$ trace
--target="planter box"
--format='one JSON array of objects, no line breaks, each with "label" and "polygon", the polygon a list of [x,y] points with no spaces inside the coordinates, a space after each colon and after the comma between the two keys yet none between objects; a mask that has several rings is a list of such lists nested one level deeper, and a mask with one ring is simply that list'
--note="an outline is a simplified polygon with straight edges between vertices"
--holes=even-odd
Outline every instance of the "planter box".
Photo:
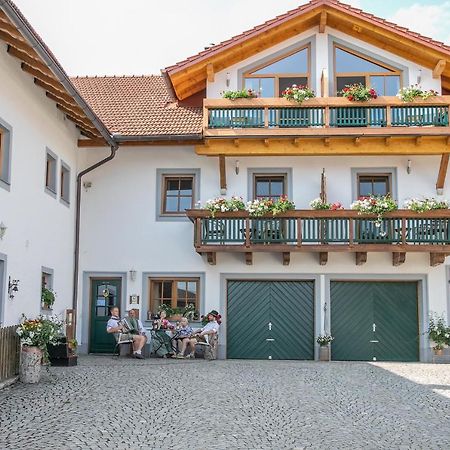
[{"label": "planter box", "polygon": [[54,345],[48,345],[47,348],[51,365],[56,366],[66,366],[68,367],[77,365],[77,355],[75,355],[69,347],[67,341],[66,343],[66,338],[62,338],[58,344]]},{"label": "planter box", "polygon": [[331,350],[330,346],[326,345],[328,346],[320,346],[319,351],[319,361],[326,361],[326,362],[330,361],[331,357]]}]

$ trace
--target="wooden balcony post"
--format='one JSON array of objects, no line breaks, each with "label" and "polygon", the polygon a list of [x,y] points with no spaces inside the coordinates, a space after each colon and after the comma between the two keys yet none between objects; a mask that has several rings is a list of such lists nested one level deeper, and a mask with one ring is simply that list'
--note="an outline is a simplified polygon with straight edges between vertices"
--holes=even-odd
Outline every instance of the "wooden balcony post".
[{"label": "wooden balcony post", "polygon": [[201,218],[197,217],[195,220],[195,228],[194,245],[197,249],[198,248],[201,246],[201,224],[202,226]]},{"label": "wooden balcony post", "polygon": [[203,109],[203,129],[205,130],[209,128],[209,111],[208,107],[204,106]]},{"label": "wooden balcony post", "polygon": [[328,105],[326,105],[324,111],[324,120],[325,128],[329,128],[330,126],[330,109]]},{"label": "wooden balcony post", "polygon": [[250,246],[250,219],[247,217],[245,221],[245,245],[248,249]]},{"label": "wooden balcony post", "polygon": [[353,218],[349,218],[349,245],[353,245],[354,241],[354,233],[353,222]]},{"label": "wooden balcony post", "polygon": [[386,125],[387,127],[391,127],[392,125],[392,110],[390,105],[387,105],[386,108]]},{"label": "wooden balcony post", "polygon": [[302,244],[302,223],[301,218],[297,218],[297,245],[299,248]]},{"label": "wooden balcony post", "polygon": [[266,105],[264,108],[264,128],[269,128],[269,109]]},{"label": "wooden balcony post", "polygon": [[402,227],[401,231],[402,235],[401,238],[403,246],[405,243],[406,245],[406,237],[407,233],[406,224],[406,218],[403,217],[402,220]]}]

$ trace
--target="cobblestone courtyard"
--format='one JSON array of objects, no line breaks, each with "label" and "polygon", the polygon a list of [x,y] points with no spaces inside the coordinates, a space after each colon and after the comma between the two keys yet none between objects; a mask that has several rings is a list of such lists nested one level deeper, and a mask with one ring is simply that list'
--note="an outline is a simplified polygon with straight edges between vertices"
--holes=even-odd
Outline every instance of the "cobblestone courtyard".
[{"label": "cobblestone courtyard", "polygon": [[51,376],[45,375],[40,385],[15,385],[0,391],[0,449],[7,449],[139,449],[363,449],[446,449],[450,448],[450,366],[417,364],[389,364],[252,361],[230,361],[114,360],[109,357],[83,357],[76,368],[51,368]]}]

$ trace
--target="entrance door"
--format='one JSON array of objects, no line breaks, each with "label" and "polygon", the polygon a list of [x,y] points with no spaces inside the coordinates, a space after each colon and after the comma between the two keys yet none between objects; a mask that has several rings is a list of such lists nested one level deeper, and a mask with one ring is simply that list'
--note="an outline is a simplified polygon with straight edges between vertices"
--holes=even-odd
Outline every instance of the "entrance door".
[{"label": "entrance door", "polygon": [[419,342],[417,288],[417,282],[331,282],[331,333],[335,338],[331,346],[333,360],[379,361],[417,361],[419,357]]},{"label": "entrance door", "polygon": [[314,307],[314,282],[310,281],[228,281],[227,347],[228,358],[245,359],[313,359]]},{"label": "entrance door", "polygon": [[90,325],[90,330],[89,351],[92,353],[108,353],[113,351],[115,343],[114,336],[106,332],[106,325],[110,315],[110,308],[117,305],[120,309],[121,301],[121,278],[101,279],[95,279],[91,278],[91,302]]}]

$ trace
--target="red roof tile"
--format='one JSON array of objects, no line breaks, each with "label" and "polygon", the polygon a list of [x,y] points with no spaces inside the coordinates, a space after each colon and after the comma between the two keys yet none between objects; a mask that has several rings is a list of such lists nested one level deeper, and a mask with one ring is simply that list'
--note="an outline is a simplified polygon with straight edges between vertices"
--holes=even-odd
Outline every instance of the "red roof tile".
[{"label": "red roof tile", "polygon": [[81,77],[71,78],[72,82],[94,111],[113,134],[116,133],[127,136],[192,135],[200,135],[202,131],[202,108],[197,107],[181,106],[174,100],[162,76],[131,76]]}]

